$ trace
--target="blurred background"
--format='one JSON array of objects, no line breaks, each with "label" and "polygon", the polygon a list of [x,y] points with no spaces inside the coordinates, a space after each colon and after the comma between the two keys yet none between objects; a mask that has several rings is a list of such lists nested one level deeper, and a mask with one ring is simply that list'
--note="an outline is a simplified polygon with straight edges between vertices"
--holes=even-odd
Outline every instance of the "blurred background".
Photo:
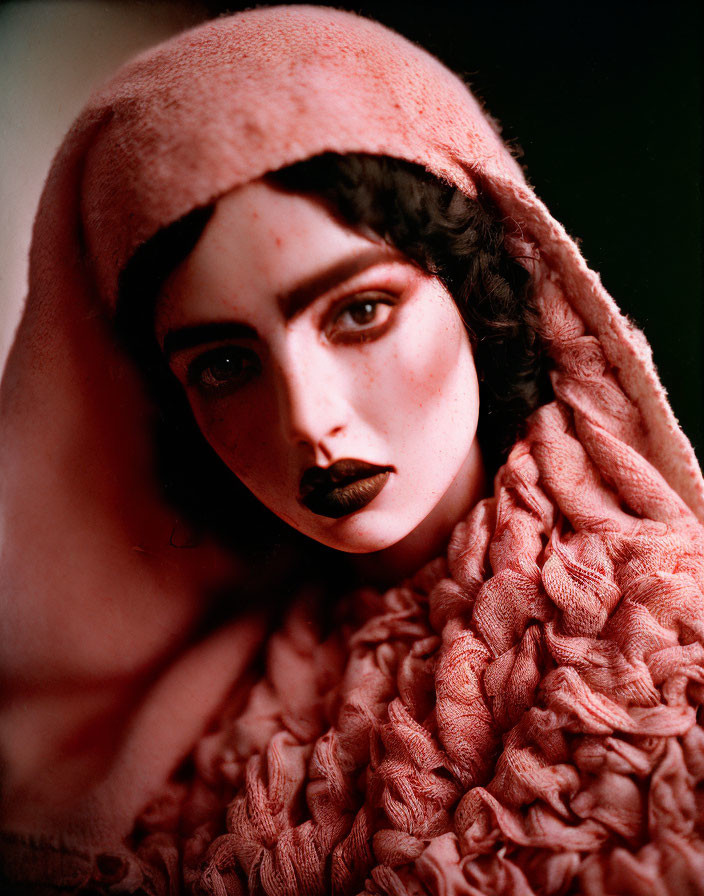
[{"label": "blurred background", "polygon": [[[503,124],[504,136],[520,149],[530,180],[553,213],[579,241],[585,255],[622,308],[645,330],[675,411],[700,457],[704,460],[704,305],[702,292],[701,99],[702,8],[698,0],[615,2],[510,2],[506,0],[464,0],[460,2],[380,2],[331,3],[376,18],[429,49],[470,82],[493,116]],[[64,133],[94,87],[137,51],[204,19],[253,5],[241,3],[129,0],[15,0],[0,7],[0,369],[9,348],[25,295],[27,258],[33,216],[51,159]]]}]

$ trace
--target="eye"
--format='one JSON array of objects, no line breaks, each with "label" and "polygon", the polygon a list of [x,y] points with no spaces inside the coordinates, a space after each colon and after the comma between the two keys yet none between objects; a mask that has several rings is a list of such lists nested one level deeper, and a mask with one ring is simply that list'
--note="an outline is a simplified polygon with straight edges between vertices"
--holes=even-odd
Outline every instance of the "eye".
[{"label": "eye", "polygon": [[190,363],[187,370],[187,383],[206,392],[238,388],[244,385],[261,370],[258,356],[252,351],[236,346],[222,346],[205,352]]},{"label": "eye", "polygon": [[353,300],[336,309],[325,329],[326,336],[332,341],[343,342],[360,342],[368,341],[381,335],[390,323],[396,302],[385,293],[370,292],[356,296]]}]

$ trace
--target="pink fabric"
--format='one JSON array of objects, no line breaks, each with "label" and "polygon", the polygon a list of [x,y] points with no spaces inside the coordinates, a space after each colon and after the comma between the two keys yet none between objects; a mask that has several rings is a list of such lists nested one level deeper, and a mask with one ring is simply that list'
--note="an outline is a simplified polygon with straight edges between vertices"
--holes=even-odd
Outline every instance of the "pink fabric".
[{"label": "pink fabric", "polygon": [[[431,894],[686,893],[703,891],[704,645],[704,481],[657,378],[644,337],[625,320],[561,227],[548,215],[466,88],[431,56],[380,26],[349,14],[307,6],[255,10],[197,28],[134,61],[94,98],[66,139],[49,177],[36,223],[27,309],[12,353],[2,390],[3,664],[8,685],[1,744],[10,757],[6,847],[8,874],[30,886],[96,887],[115,892],[242,894]],[[327,150],[383,153],[414,161],[472,194],[480,183],[514,224],[513,243],[530,256],[556,399],[538,410],[497,477],[494,491],[455,530],[447,555],[385,594],[353,594],[340,602],[338,627],[323,641],[314,599],[303,595],[266,643],[266,674],[255,682],[250,661],[264,637],[265,620],[253,613],[193,645],[210,594],[227,585],[236,596],[247,562],[208,544],[186,551],[174,548],[175,513],[164,505],[150,467],[149,407],[136,374],[112,341],[110,320],[119,272],[138,244],[192,208],[271,170]],[[120,721],[105,767],[94,770],[83,799],[47,807],[23,778],[16,733],[38,700],[81,702],[87,691],[113,694]],[[167,778],[190,751],[196,770],[188,780]]]}]

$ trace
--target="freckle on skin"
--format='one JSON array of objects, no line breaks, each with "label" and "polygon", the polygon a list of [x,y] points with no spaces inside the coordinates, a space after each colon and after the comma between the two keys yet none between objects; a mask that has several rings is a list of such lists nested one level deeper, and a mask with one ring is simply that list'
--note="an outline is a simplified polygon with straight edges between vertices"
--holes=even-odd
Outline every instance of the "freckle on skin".
[{"label": "freckle on skin", "polygon": [[[340,549],[370,550],[382,536],[385,543],[425,507],[433,507],[443,493],[453,466],[464,462],[475,423],[469,413],[475,399],[465,380],[474,373],[465,348],[467,337],[452,299],[433,277],[406,269],[392,281],[395,290],[400,285],[405,300],[389,339],[337,350],[326,356],[334,361],[335,412],[343,413],[347,429],[335,446],[339,452],[392,461],[403,466],[396,494],[387,490],[387,506],[369,514],[368,533],[364,517],[334,524],[308,519],[294,500],[298,483],[295,450],[281,434],[278,400],[270,380],[258,381],[256,388],[232,399],[202,404],[199,424],[219,456],[256,495],[296,529]],[[282,360],[276,355],[282,322],[272,298],[280,289],[325,260],[361,240],[332,227],[327,217],[319,222],[320,208],[305,199],[266,193],[255,183],[233,197],[220,219],[220,231],[211,229],[211,243],[202,243],[196,272],[206,283],[202,290],[192,276],[186,283],[197,309],[211,318],[219,306],[223,313],[256,323],[270,362]],[[311,347],[328,346],[318,328],[300,329],[309,318],[303,317],[297,323],[296,334],[310,340]],[[425,490],[417,488],[416,470],[427,470],[429,456],[435,481]],[[301,226],[292,230],[279,209],[283,203]],[[271,469],[281,470],[274,482]]]}]

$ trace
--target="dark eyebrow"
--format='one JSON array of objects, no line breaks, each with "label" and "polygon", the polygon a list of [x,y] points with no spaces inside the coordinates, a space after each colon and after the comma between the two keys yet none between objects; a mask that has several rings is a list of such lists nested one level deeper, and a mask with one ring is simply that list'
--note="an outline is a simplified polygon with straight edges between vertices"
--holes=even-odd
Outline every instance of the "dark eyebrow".
[{"label": "dark eyebrow", "polygon": [[203,344],[216,342],[231,338],[247,338],[252,339],[257,337],[257,331],[250,326],[241,323],[228,321],[192,325],[168,331],[164,337],[163,351],[167,360],[176,352]]},{"label": "dark eyebrow", "polygon": [[294,288],[282,295],[277,296],[278,305],[284,317],[287,321],[299,314],[317,298],[356,274],[379,263],[397,260],[399,257],[389,246],[381,248],[373,248],[336,263],[297,284]]},{"label": "dark eyebrow", "polygon": [[[375,247],[338,262],[304,280],[282,295],[277,296],[277,302],[285,320],[289,320],[299,314],[317,298],[338,284],[379,263],[398,260],[399,256],[388,247],[379,248]],[[256,339],[258,335],[253,327],[239,322],[229,321],[221,321],[187,326],[168,331],[164,337],[163,351],[168,361],[175,352],[209,343],[235,338]]]}]

